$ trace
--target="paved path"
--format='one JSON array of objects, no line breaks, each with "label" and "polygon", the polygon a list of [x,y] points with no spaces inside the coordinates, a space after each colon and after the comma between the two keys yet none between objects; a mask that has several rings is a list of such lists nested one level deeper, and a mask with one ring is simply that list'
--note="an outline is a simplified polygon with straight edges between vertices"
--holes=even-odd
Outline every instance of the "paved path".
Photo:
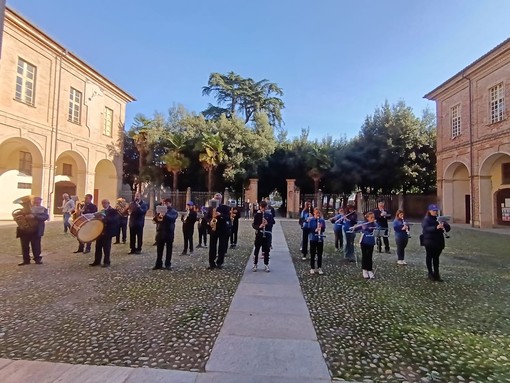
[{"label": "paved path", "polygon": [[91,366],[49,362],[0,359],[0,383],[34,382],[39,383],[203,383],[321,383],[332,382],[321,352],[319,345],[282,230],[278,222],[274,227],[273,240],[274,250],[270,259],[271,273],[264,272],[261,259],[258,272],[251,272],[252,258],[248,263],[219,335],[214,345],[204,373],[142,368],[131,368],[108,366]]}]

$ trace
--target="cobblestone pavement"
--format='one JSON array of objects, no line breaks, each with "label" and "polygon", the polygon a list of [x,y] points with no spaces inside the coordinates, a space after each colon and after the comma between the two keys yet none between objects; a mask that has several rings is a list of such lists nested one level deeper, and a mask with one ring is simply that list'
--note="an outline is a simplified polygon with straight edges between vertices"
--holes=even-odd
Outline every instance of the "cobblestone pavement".
[{"label": "cobblestone pavement", "polygon": [[208,249],[197,249],[193,256],[180,256],[183,241],[180,222],[177,227],[172,262],[173,270],[150,270],[155,263],[154,225],[147,219],[144,235],[144,247],[142,255],[128,255],[129,247],[124,244],[112,245],[112,266],[108,268],[89,267],[94,249],[93,245],[91,254],[73,254],[78,242],[68,234],[63,235],[61,222],[49,222],[43,240],[43,265],[16,266],[21,260],[19,242],[14,238],[15,226],[9,225],[0,226],[0,297],[0,358],[49,361],[77,364],[146,367],[192,371],[203,371],[252,249],[253,233],[248,221],[240,221],[240,243],[237,249],[229,250],[223,270],[206,271]]}]

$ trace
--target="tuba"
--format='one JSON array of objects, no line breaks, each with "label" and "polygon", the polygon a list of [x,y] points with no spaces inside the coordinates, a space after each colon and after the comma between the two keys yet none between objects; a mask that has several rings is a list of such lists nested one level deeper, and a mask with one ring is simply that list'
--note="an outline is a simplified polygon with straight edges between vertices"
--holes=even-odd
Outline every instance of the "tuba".
[{"label": "tuba", "polygon": [[116,203],[115,208],[120,216],[123,217],[128,217],[129,213],[129,205],[124,198],[118,198]]},{"label": "tuba", "polygon": [[15,203],[20,204],[24,207],[16,209],[12,212],[13,219],[16,223],[21,231],[34,231],[37,227],[37,222],[34,218],[29,218],[28,215],[32,213],[32,204],[31,202],[32,196],[25,196],[17,199],[12,202]]}]

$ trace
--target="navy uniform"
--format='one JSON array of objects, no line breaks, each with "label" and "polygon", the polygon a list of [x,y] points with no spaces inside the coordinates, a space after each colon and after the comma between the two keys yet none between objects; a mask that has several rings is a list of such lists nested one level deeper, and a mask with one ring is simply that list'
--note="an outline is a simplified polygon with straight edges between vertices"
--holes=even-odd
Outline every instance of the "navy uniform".
[{"label": "navy uniform", "polygon": [[99,214],[103,217],[104,229],[101,235],[96,240],[95,258],[93,263],[89,266],[99,266],[103,257],[103,267],[110,267],[110,257],[112,241],[112,238],[117,235],[119,228],[119,219],[120,217],[116,209],[112,208],[107,200],[103,200],[103,205],[104,209]]},{"label": "navy uniform", "polygon": [[[373,211],[375,218],[377,224],[379,228],[388,229],[388,220],[390,217],[390,213],[384,209],[384,205],[383,205]],[[388,230],[385,230],[384,235],[382,238],[383,241],[381,241],[381,237],[377,237],[376,242],[378,248],[378,252],[381,253],[382,251],[382,243],[384,241],[385,253],[390,253],[390,249],[388,235]]]},{"label": "navy uniform", "polygon": [[178,213],[171,205],[169,199],[165,199],[164,202],[167,206],[167,211],[163,216],[157,215],[152,220],[157,224],[156,231],[156,236],[157,256],[156,263],[152,270],[163,269],[163,251],[166,245],[166,256],[164,265],[166,269],[171,269],[171,263],[173,247],[175,227],[175,223],[178,217]]},{"label": "navy uniform", "polygon": [[[275,223],[274,217],[270,211],[260,210],[255,215],[253,221],[252,226],[256,231],[255,237],[254,264],[252,270],[257,272],[258,257],[261,247],[264,259],[265,271],[269,273],[269,259],[270,247],[272,240],[272,228]],[[260,207],[264,209],[267,205],[264,201],[260,203]],[[266,221],[264,226],[264,220]]]}]

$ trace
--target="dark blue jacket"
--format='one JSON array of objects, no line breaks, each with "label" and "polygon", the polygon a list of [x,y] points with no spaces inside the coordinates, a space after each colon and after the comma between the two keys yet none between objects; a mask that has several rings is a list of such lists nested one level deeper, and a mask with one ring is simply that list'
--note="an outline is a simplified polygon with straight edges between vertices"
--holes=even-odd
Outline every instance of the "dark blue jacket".
[{"label": "dark blue jacket", "polygon": [[88,203],[90,204],[84,204],[82,214],[90,214],[98,212],[98,209],[96,205],[92,203]]},{"label": "dark blue jacket", "polygon": [[367,222],[367,223],[355,229],[356,232],[361,232],[362,234],[360,242],[360,244],[362,244],[370,246],[375,246],[375,244],[374,229],[378,227],[378,225],[374,222],[370,222],[372,223]]},{"label": "dark blue jacket", "polygon": [[408,238],[408,235],[406,231],[404,229],[403,231],[404,222],[402,219],[396,218],[393,222],[393,227],[396,239],[403,239]]},{"label": "dark blue jacket", "polygon": [[355,212],[354,211],[351,215],[349,211],[345,216],[344,218],[343,227],[344,232],[348,232],[353,226],[357,224],[357,213]]},{"label": "dark blue jacket", "polygon": [[105,226],[103,232],[103,236],[110,238],[115,236],[118,234],[120,219],[120,217],[116,209],[115,209],[110,206],[101,212],[104,215],[103,222]]},{"label": "dark blue jacket", "polygon": [[342,214],[338,214],[336,215],[330,219],[330,222],[334,224],[333,230],[336,232],[341,232],[343,227],[343,219],[344,215]]},{"label": "dark blue jacket", "polygon": [[[221,204],[216,208],[216,212],[221,214],[216,217],[217,220],[215,233],[219,234],[223,234],[227,233],[231,225],[230,218],[230,209],[227,205]],[[210,207],[206,216],[207,222],[210,222],[213,217],[212,216],[213,207]]]},{"label": "dark blue jacket", "polygon": [[263,218],[265,218],[267,222],[265,229],[266,233],[268,232],[272,232],[272,228],[275,223],[274,217],[271,212],[271,211],[266,210],[263,215],[260,211],[255,214],[253,221],[252,226],[257,232],[256,234],[263,233],[264,229],[260,229],[260,225],[262,224]]},{"label": "dark blue jacket", "polygon": [[178,217],[178,213],[173,207],[169,207],[161,222],[158,222],[155,217],[153,220],[157,223],[156,232],[157,230],[156,237],[156,241],[173,241],[175,228],[175,223]]},{"label": "dark blue jacket", "polygon": [[39,208],[37,207],[33,207],[32,210],[32,214],[34,215],[35,219],[37,222],[37,226],[36,235],[40,237],[44,236],[45,226],[45,221],[49,219],[49,216],[48,211],[46,208],[42,207],[42,211],[38,213],[34,213],[34,211]]},{"label": "dark blue jacket", "polygon": [[423,246],[427,247],[439,249],[443,249],[445,246],[444,232],[450,232],[450,225],[445,222],[444,225],[444,229],[437,229],[438,222],[436,217],[431,215],[427,213],[426,217],[422,220],[423,240]]},{"label": "dark blue jacket", "polygon": [[148,204],[141,200],[138,205],[133,201],[130,205],[130,210],[129,227],[144,227],[145,220],[145,216],[147,212],[148,208]]},{"label": "dark blue jacket", "polygon": [[388,219],[390,216],[390,212],[386,210],[384,210],[386,213],[385,217],[381,215],[381,211],[378,209],[373,210],[373,211],[375,218],[375,220],[378,225],[379,226],[383,228],[388,228]]},{"label": "dark blue jacket", "polygon": [[311,218],[311,219],[308,226],[309,231],[308,238],[311,241],[318,242],[320,238],[318,233],[316,231],[319,224],[322,226],[320,231],[321,235],[324,233],[326,224],[325,220],[322,218],[316,219],[318,218]]}]

